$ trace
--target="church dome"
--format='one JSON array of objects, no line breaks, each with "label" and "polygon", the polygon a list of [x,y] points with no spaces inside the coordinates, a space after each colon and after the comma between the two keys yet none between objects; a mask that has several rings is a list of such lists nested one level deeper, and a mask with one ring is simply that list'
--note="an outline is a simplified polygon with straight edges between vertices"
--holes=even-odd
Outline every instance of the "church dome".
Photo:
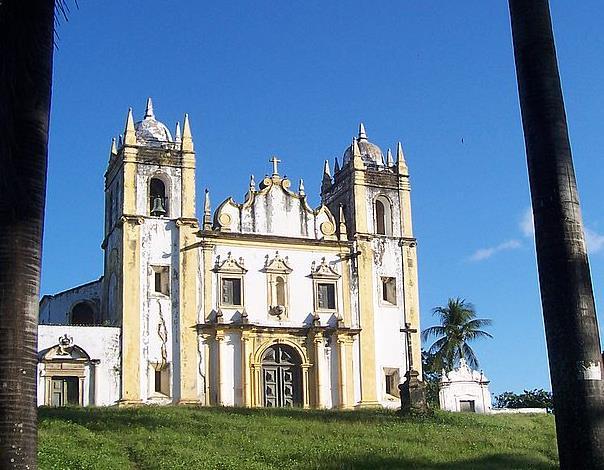
[{"label": "church dome", "polygon": [[143,120],[136,123],[135,124],[136,139],[138,144],[157,147],[165,143],[173,142],[171,134],[167,127],[161,122],[155,119],[151,98],[148,98],[147,105]]},{"label": "church dome", "polygon": [[[383,154],[380,148],[372,142],[368,141],[364,125],[362,122],[359,127],[359,133],[357,138],[357,142],[360,150],[362,160],[367,164],[382,165],[384,164],[384,159]],[[344,165],[353,158],[352,145],[350,145],[344,153],[343,158]]]}]

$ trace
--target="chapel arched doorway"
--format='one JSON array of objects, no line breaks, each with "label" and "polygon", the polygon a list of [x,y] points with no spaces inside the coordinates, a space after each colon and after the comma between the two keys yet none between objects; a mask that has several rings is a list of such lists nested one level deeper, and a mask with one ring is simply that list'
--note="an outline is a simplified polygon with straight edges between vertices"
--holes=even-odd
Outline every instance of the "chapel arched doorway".
[{"label": "chapel arched doorway", "polygon": [[268,348],[264,353],[262,357],[263,401],[263,406],[270,407],[293,407],[302,405],[302,392],[301,359],[298,353],[290,346],[283,344],[277,344]]}]

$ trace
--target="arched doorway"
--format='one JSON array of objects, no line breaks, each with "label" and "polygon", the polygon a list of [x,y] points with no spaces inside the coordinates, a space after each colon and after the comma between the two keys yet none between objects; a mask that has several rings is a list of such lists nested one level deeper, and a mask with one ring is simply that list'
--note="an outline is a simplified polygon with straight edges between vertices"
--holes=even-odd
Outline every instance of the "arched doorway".
[{"label": "arched doorway", "polygon": [[89,303],[84,301],[78,303],[72,308],[71,315],[71,323],[75,325],[83,325],[85,326],[94,325],[94,311],[92,307]]},{"label": "arched doorway", "polygon": [[287,407],[302,406],[302,400],[301,360],[297,352],[290,346],[282,344],[277,344],[268,348],[264,353],[262,357],[263,401],[263,405],[267,407]]}]

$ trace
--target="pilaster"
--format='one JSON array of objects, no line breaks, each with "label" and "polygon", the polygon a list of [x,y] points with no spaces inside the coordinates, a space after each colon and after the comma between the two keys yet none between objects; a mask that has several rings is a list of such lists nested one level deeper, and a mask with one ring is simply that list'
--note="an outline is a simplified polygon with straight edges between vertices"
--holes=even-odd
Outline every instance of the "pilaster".
[{"label": "pilaster", "polygon": [[188,220],[180,219],[176,222],[179,232],[179,316],[180,380],[180,398],[179,403],[198,403],[197,382],[198,358],[196,325],[197,321],[197,268],[199,264],[197,248],[192,247],[196,241],[195,233],[198,228],[196,220]]},{"label": "pilaster", "polygon": [[417,331],[411,334],[411,352],[412,356],[411,361],[415,370],[419,372],[421,377],[422,370],[420,329],[419,306],[418,276],[417,269],[416,241],[411,241],[401,240],[404,278],[404,295],[405,323],[410,323],[410,328]]},{"label": "pilaster", "polygon": [[223,331],[217,331],[215,336],[216,342],[216,362],[217,374],[216,405],[224,405],[223,399],[224,395],[224,385],[227,365],[222,363],[225,356],[225,336]]},{"label": "pilaster", "polygon": [[212,268],[212,257],[214,246],[213,244],[206,242],[201,242],[202,256],[202,274],[203,312],[202,312],[204,321],[207,322],[211,320],[211,313],[213,305],[212,298],[213,273]]},{"label": "pilaster", "polygon": [[241,359],[242,379],[242,402],[243,406],[248,407],[252,406],[252,371],[250,366],[252,350],[252,343],[253,339],[248,331],[242,331],[241,338],[241,349],[242,355]]},{"label": "pilaster", "polygon": [[349,384],[350,380],[349,373],[349,369],[347,365],[351,358],[348,353],[348,349],[346,345],[348,341],[347,337],[343,335],[336,335],[336,339],[338,359],[338,408],[345,409],[352,407],[352,401],[349,400]]},{"label": "pilaster", "polygon": [[201,333],[200,337],[203,342],[202,348],[203,354],[203,372],[204,376],[203,389],[203,401],[204,405],[209,406],[212,404],[211,395],[211,382],[213,382],[211,376],[212,371],[211,364],[211,354],[210,343],[214,335],[210,333]]},{"label": "pilaster", "polygon": [[120,404],[124,405],[141,403],[141,346],[140,337],[141,325],[140,302],[140,225],[144,220],[139,217],[132,217],[124,216],[121,220],[123,237],[122,284],[122,360],[121,393]]},{"label": "pilaster", "polygon": [[181,187],[181,216],[187,218],[196,218],[195,206],[196,202],[195,179],[195,153],[183,151],[182,154]]},{"label": "pilaster", "polygon": [[374,301],[373,296],[374,286],[373,259],[373,251],[369,240],[358,239],[357,246],[360,253],[358,260],[359,301],[360,319],[360,326],[361,330],[359,335],[361,378],[361,397],[360,406],[377,406],[376,367],[374,315]]},{"label": "pilaster", "polygon": [[314,365],[315,387],[315,407],[320,408],[325,408],[325,406],[323,376],[325,369],[324,351],[325,341],[322,333],[318,333],[313,337],[314,351]]}]

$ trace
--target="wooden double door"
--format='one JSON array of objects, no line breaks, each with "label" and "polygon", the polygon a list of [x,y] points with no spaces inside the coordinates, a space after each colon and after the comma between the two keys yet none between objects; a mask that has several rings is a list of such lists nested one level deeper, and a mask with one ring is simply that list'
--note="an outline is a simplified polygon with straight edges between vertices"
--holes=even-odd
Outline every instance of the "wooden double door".
[{"label": "wooden double door", "polygon": [[300,358],[296,351],[291,347],[287,345],[278,344],[272,346],[264,353],[262,361],[263,389],[263,405],[267,407],[293,407],[302,405],[302,388]]},{"label": "wooden double door", "polygon": [[79,388],[79,381],[78,377],[64,376],[66,377],[52,377],[51,382],[51,388],[50,405],[57,407],[69,405],[80,405]]}]

